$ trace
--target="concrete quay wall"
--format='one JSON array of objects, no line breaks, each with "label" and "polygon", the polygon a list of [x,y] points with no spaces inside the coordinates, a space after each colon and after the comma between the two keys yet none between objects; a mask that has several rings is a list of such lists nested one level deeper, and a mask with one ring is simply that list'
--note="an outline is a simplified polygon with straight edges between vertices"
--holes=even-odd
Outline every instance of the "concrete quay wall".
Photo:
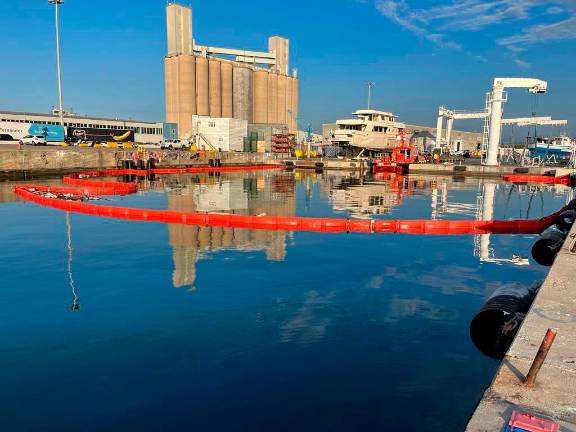
[{"label": "concrete quay wall", "polygon": [[332,170],[355,171],[363,171],[367,170],[367,166],[364,160],[350,160],[328,159],[283,159],[284,163],[298,169],[314,169]]},{"label": "concrete quay wall", "polygon": [[[502,431],[508,421],[513,410],[526,411],[560,422],[563,431],[576,432],[576,281],[574,274],[576,267],[576,224],[572,229],[561,251],[558,255],[513,343],[501,364],[492,383],[481,400],[467,427],[466,432]],[[557,329],[557,335],[554,343],[533,387],[526,387],[522,382],[528,371],[548,328]]]},{"label": "concrete quay wall", "polygon": [[481,165],[435,164],[411,164],[409,168],[409,173],[420,174],[456,175],[463,176],[494,177],[501,177],[505,175],[517,174],[530,175],[545,175],[550,174],[558,176],[568,174],[574,170],[561,169],[552,167],[523,167],[521,173],[516,171],[519,167],[502,165],[494,167]]},{"label": "concrete quay wall", "polygon": [[[44,148],[40,149],[6,150],[0,152],[0,178],[27,178],[35,176],[57,175],[81,170],[104,169],[112,169],[118,167],[124,159],[132,159],[135,151],[129,150],[69,148],[56,149]],[[157,166],[180,167],[194,165],[206,165],[209,159],[217,156],[207,154],[202,158],[197,158],[193,153],[184,151],[154,151],[162,160]],[[258,153],[229,153],[223,152],[219,156],[223,164],[237,164],[280,163],[282,159],[274,156]]]},{"label": "concrete quay wall", "polygon": [[[72,148],[68,147],[56,148],[45,147],[41,148],[5,149],[0,151],[0,178],[27,178],[35,176],[55,175],[82,170],[115,168],[119,166],[121,160],[132,159],[136,150],[126,150],[97,148]],[[151,150],[150,152],[158,154],[161,160],[158,166],[177,167],[208,164],[208,159],[219,157],[223,164],[281,163],[288,162],[296,168],[356,171],[364,171],[368,168],[364,160],[326,159],[301,159],[287,158],[283,154],[263,153],[222,152],[217,155],[208,152],[200,159],[192,152],[183,151]],[[480,165],[428,164],[412,164],[409,172],[413,174],[423,174],[492,177],[499,177],[514,173],[517,167],[511,166],[488,167]],[[567,174],[575,170],[549,167],[530,167],[522,170],[522,174],[539,175],[549,174],[558,176]]]}]

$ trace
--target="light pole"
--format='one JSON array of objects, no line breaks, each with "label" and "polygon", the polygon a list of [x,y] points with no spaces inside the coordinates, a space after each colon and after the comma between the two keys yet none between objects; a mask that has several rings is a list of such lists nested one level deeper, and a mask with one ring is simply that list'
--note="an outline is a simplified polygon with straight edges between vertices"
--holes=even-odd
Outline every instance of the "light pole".
[{"label": "light pole", "polygon": [[368,82],[368,107],[366,108],[370,109],[371,107],[371,97],[372,89],[375,85],[375,82]]},{"label": "light pole", "polygon": [[49,3],[54,4],[55,10],[55,16],[56,38],[56,53],[57,65],[58,87],[59,109],[60,124],[64,129],[64,116],[62,94],[61,68],[60,63],[60,46],[59,27],[59,23],[58,6],[64,3],[64,0],[48,0]]}]

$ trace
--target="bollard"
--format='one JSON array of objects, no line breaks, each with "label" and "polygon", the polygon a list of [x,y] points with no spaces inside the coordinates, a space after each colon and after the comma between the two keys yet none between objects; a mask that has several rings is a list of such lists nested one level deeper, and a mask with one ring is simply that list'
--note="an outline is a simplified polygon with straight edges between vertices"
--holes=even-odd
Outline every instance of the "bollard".
[{"label": "bollard", "polygon": [[557,333],[556,330],[548,329],[539,349],[537,354],[531,366],[529,371],[524,380],[524,385],[531,387],[534,385],[536,378],[543,364],[554,341]]}]

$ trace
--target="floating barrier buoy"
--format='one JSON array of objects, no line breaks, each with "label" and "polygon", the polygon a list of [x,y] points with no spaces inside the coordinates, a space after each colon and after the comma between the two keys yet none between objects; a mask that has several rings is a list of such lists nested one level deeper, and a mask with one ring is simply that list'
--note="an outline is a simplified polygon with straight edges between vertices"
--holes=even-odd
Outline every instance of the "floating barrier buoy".
[{"label": "floating barrier buoy", "polygon": [[63,182],[77,187],[37,186],[16,186],[13,192],[25,199],[42,205],[67,211],[122,219],[193,225],[217,226],[268,230],[332,232],[426,234],[432,235],[493,234],[539,234],[555,223],[558,217],[566,208],[542,219],[494,221],[472,220],[371,220],[266,216],[260,217],[245,215],[183,212],[96,205],[81,201],[61,200],[56,197],[47,196],[46,193],[61,194],[73,194],[80,196],[118,195],[135,193],[138,189],[137,184],[96,180],[92,178],[108,176],[125,176],[129,179],[135,176],[144,177],[152,175],[191,173],[219,173],[229,171],[259,170],[285,168],[277,165],[229,166],[216,168],[208,167],[144,169],[135,169],[134,161],[128,160],[129,169],[83,172],[64,177]]},{"label": "floating barrier buoy", "polygon": [[508,175],[503,177],[504,181],[515,183],[531,183],[554,184],[561,184],[571,186],[574,184],[572,176],[568,175],[556,177],[552,176],[547,176],[525,175],[516,174],[512,175]]},{"label": "floating barrier buoy", "polygon": [[532,255],[535,261],[540,265],[549,267],[553,264],[558,253],[561,249],[568,233],[561,231],[555,227],[551,227],[545,232],[541,236],[534,244],[532,248]]},{"label": "floating barrier buoy", "polygon": [[490,297],[472,320],[470,326],[470,336],[476,347],[484,354],[492,358],[500,360],[505,356],[515,337],[519,328],[532,304],[541,284],[536,284],[529,288],[518,285],[507,285],[497,289]]},{"label": "floating barrier buoy", "polygon": [[576,210],[570,209],[572,210],[567,210],[561,213],[558,217],[555,223],[556,227],[561,231],[566,232],[570,231],[576,219]]}]

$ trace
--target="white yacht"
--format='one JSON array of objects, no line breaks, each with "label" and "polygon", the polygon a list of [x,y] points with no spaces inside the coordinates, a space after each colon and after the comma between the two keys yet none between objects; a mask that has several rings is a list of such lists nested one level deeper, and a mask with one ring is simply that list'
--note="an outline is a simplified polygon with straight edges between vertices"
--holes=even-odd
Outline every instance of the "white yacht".
[{"label": "white yacht", "polygon": [[346,153],[354,156],[364,151],[379,152],[390,149],[397,143],[399,132],[405,128],[405,124],[401,123],[397,121],[397,116],[389,112],[369,109],[362,109],[353,113],[354,118],[341,120],[336,120],[337,128],[332,133],[332,143],[343,148]]}]

